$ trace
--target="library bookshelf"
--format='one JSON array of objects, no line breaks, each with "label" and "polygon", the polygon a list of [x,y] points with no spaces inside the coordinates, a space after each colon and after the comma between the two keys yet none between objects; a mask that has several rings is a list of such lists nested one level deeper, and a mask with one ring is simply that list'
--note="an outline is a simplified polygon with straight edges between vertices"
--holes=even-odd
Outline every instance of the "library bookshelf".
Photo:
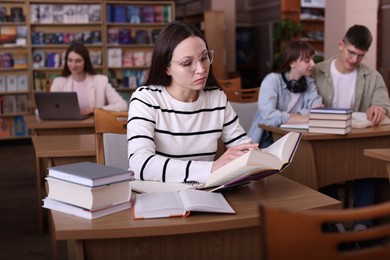
[{"label": "library bookshelf", "polygon": [[[81,0],[13,0],[6,1],[0,0],[0,53],[10,55],[14,64],[7,67],[2,66],[7,62],[2,62],[0,81],[0,100],[1,104],[5,103],[5,109],[1,105],[0,122],[2,128],[10,128],[15,120],[33,112],[34,102],[34,91],[49,91],[52,80],[60,74],[63,68],[65,51],[72,42],[81,42],[88,48],[94,68],[100,73],[107,75],[112,85],[127,100],[136,87],[142,84],[148,72],[155,37],[165,24],[173,20],[175,16],[175,1],[167,1]],[[23,123],[25,132],[21,135],[14,130],[0,131],[0,140],[14,138],[21,136],[25,138],[29,135]],[[23,32],[24,36],[6,41],[8,31],[15,32]],[[17,85],[7,88],[7,80],[16,79]],[[22,82],[23,76],[27,84],[19,87],[18,78]],[[22,19],[15,18],[15,11],[22,15]],[[23,100],[24,104],[20,105],[17,100]],[[2,88],[2,81],[6,86]]]}]

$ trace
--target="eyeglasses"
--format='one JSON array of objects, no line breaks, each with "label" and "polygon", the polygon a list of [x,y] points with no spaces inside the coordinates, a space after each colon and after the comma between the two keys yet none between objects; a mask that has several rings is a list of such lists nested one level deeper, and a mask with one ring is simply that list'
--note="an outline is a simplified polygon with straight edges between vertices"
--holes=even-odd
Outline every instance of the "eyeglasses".
[{"label": "eyeglasses", "polygon": [[209,67],[212,64],[213,60],[214,52],[213,50],[209,50],[209,51],[203,53],[198,59],[188,58],[183,58],[182,60],[176,61],[172,60],[170,61],[176,63],[180,66],[187,71],[195,71],[197,66],[197,63],[200,62],[201,66],[205,68]]},{"label": "eyeglasses", "polygon": [[366,53],[359,54],[354,51],[349,49],[344,42],[344,45],[347,51],[349,56],[352,57],[357,57],[358,60],[360,60],[364,58]]}]

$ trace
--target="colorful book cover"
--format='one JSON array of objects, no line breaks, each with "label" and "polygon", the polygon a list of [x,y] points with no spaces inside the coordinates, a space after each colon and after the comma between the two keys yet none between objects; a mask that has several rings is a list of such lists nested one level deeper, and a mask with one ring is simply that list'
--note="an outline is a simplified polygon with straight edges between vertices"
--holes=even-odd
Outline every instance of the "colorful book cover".
[{"label": "colorful book cover", "polygon": [[126,6],[119,5],[115,5],[114,7],[113,5],[113,9],[114,21],[112,22],[119,23],[127,23],[127,10]]},{"label": "colorful book cover", "polygon": [[9,92],[13,92],[18,91],[17,86],[17,76],[15,75],[7,75],[6,78],[7,91]]},{"label": "colorful book cover", "polygon": [[117,28],[109,28],[107,34],[107,40],[108,44],[118,44],[119,42],[119,29]]},{"label": "colorful book cover", "polygon": [[141,23],[140,12],[140,7],[138,6],[129,6],[127,7],[128,15],[128,20],[130,23],[137,24]]},{"label": "colorful book cover", "polygon": [[111,67],[122,67],[122,49],[120,48],[109,48],[108,51],[108,66]]},{"label": "colorful book cover", "polygon": [[27,91],[29,90],[28,85],[28,79],[27,75],[23,74],[19,74],[21,75],[17,75],[17,90],[20,91]]},{"label": "colorful book cover", "polygon": [[163,23],[164,21],[164,16],[163,11],[164,7],[161,5],[155,5],[154,8],[154,22],[159,23]]},{"label": "colorful book cover", "polygon": [[10,137],[11,135],[11,118],[0,118],[0,137]]},{"label": "colorful book cover", "polygon": [[23,12],[23,8],[21,7],[11,7],[10,10],[10,21],[13,22],[25,22],[25,16]]},{"label": "colorful book cover", "polygon": [[17,136],[27,136],[28,134],[28,130],[25,123],[24,118],[23,116],[15,116],[13,119],[14,123],[13,121],[14,128],[13,126],[14,131],[14,135]]},{"label": "colorful book cover", "polygon": [[101,21],[101,6],[98,4],[91,4],[90,6],[89,4],[88,15],[88,19],[90,23],[99,22]]},{"label": "colorful book cover", "polygon": [[142,6],[141,9],[141,22],[144,23],[153,23],[154,21],[154,6],[150,5],[146,5],[148,6]]},{"label": "colorful book cover", "polygon": [[133,54],[134,53],[130,50],[124,50],[123,53],[122,59],[122,63],[123,67],[134,67]]},{"label": "colorful book cover", "polygon": [[131,42],[131,30],[126,28],[121,28],[120,30],[119,28],[119,33],[118,33],[119,35],[118,40],[119,44],[130,44]]},{"label": "colorful book cover", "polygon": [[150,42],[149,32],[146,30],[137,30],[136,33],[135,43],[138,44],[149,44]]}]

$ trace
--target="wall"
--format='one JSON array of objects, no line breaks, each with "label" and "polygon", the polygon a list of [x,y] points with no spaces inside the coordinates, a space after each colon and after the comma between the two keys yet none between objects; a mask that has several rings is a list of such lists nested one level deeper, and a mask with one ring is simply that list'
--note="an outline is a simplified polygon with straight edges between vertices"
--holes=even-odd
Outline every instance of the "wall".
[{"label": "wall", "polygon": [[379,11],[380,15],[379,16],[379,23],[378,48],[378,70],[383,76],[387,84],[388,88],[390,87],[390,49],[388,48],[390,45],[390,35],[388,32],[389,28],[386,26],[390,25],[390,0],[381,0]]},{"label": "wall", "polygon": [[225,37],[226,47],[227,51],[225,59],[226,68],[226,72],[232,72],[236,70],[236,55],[235,46],[236,32],[235,28],[236,24],[236,9],[235,0],[212,0],[210,9],[216,11],[223,11],[225,16]]},{"label": "wall", "polygon": [[339,52],[337,43],[342,39],[347,29],[354,24],[363,24],[369,28],[373,37],[373,42],[363,62],[373,68],[377,67],[376,61],[377,59],[377,30],[378,12],[379,0],[326,0],[325,21],[325,59],[335,55]]}]

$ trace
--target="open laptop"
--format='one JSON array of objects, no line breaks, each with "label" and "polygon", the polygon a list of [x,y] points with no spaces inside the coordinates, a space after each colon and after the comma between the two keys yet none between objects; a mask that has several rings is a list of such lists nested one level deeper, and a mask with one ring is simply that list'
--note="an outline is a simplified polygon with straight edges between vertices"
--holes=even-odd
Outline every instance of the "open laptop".
[{"label": "open laptop", "polygon": [[37,106],[38,112],[40,119],[45,120],[79,120],[86,119],[87,115],[83,116],[81,113],[76,92],[35,92],[35,101]]}]

